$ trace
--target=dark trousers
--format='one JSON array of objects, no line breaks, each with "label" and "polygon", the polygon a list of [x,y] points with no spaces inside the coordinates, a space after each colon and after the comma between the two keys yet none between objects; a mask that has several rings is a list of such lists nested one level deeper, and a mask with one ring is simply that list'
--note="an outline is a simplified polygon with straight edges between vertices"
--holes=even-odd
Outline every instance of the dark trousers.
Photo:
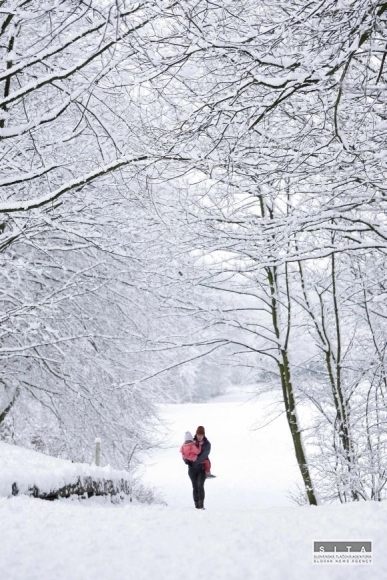
[{"label": "dark trousers", "polygon": [[203,501],[205,497],[204,484],[206,479],[206,475],[204,469],[199,468],[189,467],[188,473],[192,483],[193,491],[193,497],[195,504],[199,501]]}]

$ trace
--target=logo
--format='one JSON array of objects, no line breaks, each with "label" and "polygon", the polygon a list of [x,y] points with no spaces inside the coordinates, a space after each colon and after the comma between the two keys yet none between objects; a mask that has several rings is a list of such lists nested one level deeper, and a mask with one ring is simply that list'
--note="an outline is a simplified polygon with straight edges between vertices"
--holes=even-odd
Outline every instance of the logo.
[{"label": "logo", "polygon": [[372,564],[372,541],[345,541],[339,540],[341,541],[313,541],[313,563],[316,564],[325,565],[334,564],[343,565],[347,564],[358,565]]}]

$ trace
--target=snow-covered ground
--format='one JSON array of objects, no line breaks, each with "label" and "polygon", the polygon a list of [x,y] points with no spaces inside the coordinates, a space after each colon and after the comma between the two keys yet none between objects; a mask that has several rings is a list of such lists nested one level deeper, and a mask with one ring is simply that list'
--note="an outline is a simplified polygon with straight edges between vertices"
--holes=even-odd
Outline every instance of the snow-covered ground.
[{"label": "snow-covered ground", "polygon": [[[81,501],[62,500],[50,502],[24,497],[0,498],[0,579],[9,580],[193,580],[200,578],[215,580],[252,580],[385,579],[387,575],[386,537],[387,533],[387,504],[374,502],[320,507],[294,507],[285,496],[290,484],[298,479],[295,463],[289,451],[291,443],[282,417],[263,430],[251,432],[253,422],[267,418],[264,401],[252,404],[245,396],[233,394],[207,404],[167,406],[162,409],[171,429],[171,437],[166,449],[158,452],[149,461],[144,475],[147,482],[156,483],[168,502],[168,506],[114,505],[100,499]],[[186,470],[179,456],[178,449],[185,430],[194,430],[198,424],[203,424],[212,443],[213,472],[219,477],[206,483],[206,511],[194,510]],[[373,540],[373,566],[344,565],[320,566],[312,565],[312,540]]]}]

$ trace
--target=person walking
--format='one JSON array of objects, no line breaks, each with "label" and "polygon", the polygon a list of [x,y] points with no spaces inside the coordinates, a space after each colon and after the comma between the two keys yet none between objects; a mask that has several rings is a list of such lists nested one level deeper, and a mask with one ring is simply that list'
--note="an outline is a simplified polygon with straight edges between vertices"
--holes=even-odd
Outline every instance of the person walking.
[{"label": "person walking", "polygon": [[194,461],[182,458],[188,466],[188,474],[192,483],[194,504],[196,509],[205,509],[204,505],[205,493],[204,486],[206,479],[206,474],[204,468],[204,461],[209,459],[209,454],[211,450],[211,444],[205,435],[205,430],[203,426],[198,426],[193,440],[199,444],[200,452]]},{"label": "person walking", "polygon": [[[201,451],[201,446],[197,441],[195,442],[191,432],[187,431],[185,434],[184,444],[181,446],[180,451],[182,453],[183,459],[186,459],[192,462],[196,460]],[[216,478],[216,476],[211,473],[211,463],[209,459],[205,459],[203,462],[206,478]]]}]

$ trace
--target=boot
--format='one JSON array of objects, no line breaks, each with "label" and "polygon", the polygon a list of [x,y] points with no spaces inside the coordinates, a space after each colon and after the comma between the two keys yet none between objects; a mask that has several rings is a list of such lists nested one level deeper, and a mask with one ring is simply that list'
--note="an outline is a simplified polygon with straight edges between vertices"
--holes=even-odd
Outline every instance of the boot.
[{"label": "boot", "polygon": [[198,501],[194,502],[195,504],[195,508],[198,509],[199,509],[199,502]]},{"label": "boot", "polygon": [[198,503],[198,508],[203,510],[205,509],[204,504],[204,500],[199,500]]}]

